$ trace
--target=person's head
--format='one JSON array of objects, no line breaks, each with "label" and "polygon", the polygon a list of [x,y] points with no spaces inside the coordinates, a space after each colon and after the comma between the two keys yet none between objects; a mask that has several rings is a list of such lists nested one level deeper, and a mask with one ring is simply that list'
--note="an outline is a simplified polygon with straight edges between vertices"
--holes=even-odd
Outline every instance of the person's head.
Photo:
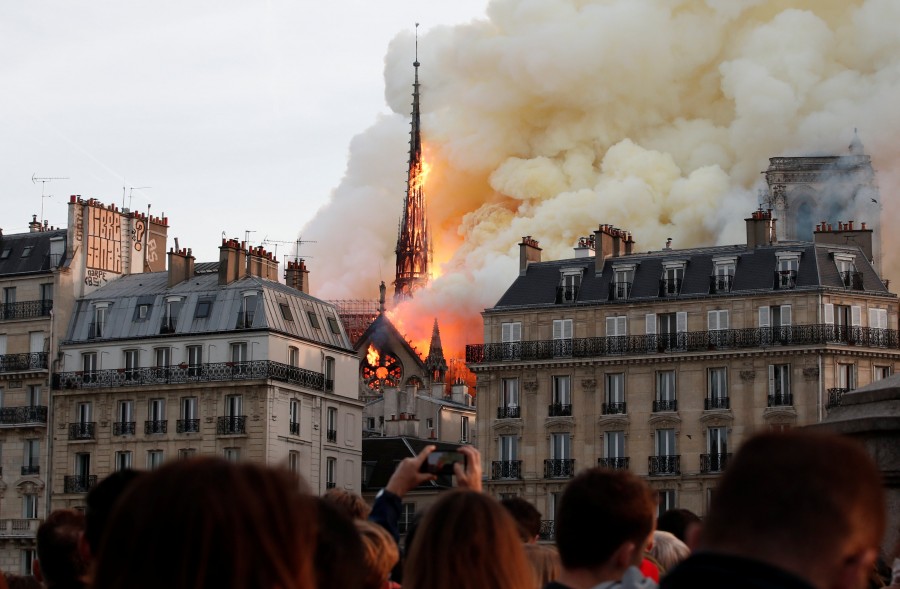
[{"label": "person's head", "polygon": [[692,540],[696,540],[696,533],[702,526],[702,521],[698,516],[689,510],[681,508],[674,508],[668,510],[658,517],[656,528],[658,530],[668,532],[672,534],[678,539],[690,547]]},{"label": "person's head", "polygon": [[359,563],[363,561],[364,553],[361,537],[351,518],[332,504],[318,497],[316,503],[318,524],[317,529],[315,557],[314,563],[317,589],[343,589],[349,587],[361,587],[364,581],[365,573],[361,566],[347,566],[347,563]]},{"label": "person's head", "polygon": [[535,542],[540,533],[541,521],[541,514],[530,502],[520,497],[515,497],[501,500],[501,505],[509,512],[517,524],[520,535],[524,542]]},{"label": "person's head", "polygon": [[524,545],[526,557],[532,569],[534,575],[535,587],[541,589],[550,582],[554,580],[558,577],[560,570],[560,560],[558,551],[554,548],[534,543]]},{"label": "person's head", "polygon": [[6,584],[0,583],[0,589],[43,589],[44,585],[35,577],[31,575],[8,575],[6,578]]},{"label": "person's head", "polygon": [[419,526],[407,558],[403,578],[403,589],[518,589],[532,585],[532,574],[514,521],[495,499],[478,492],[465,490],[446,491],[437,502],[428,509]]},{"label": "person's head", "polygon": [[806,579],[816,587],[859,586],[875,560],[884,529],[885,500],[881,477],[872,460],[856,441],[832,434],[793,430],[785,433],[766,433],[753,437],[744,444],[729,465],[715,493],[704,525],[703,542],[705,548],[755,559],[780,567]]},{"label": "person's head", "polygon": [[360,495],[342,489],[332,488],[326,492],[323,498],[340,510],[353,520],[366,520],[371,510],[371,508],[363,499]]},{"label": "person's head", "polygon": [[317,521],[315,499],[301,491],[301,482],[290,473],[251,463],[236,463],[209,457],[171,462],[135,481],[114,508],[102,541],[94,585],[95,589],[129,588],[140,589],[214,587],[218,589],[240,589],[246,587],[265,589],[297,589],[315,586],[314,559]]},{"label": "person's head", "polygon": [[364,584],[360,586],[364,589],[380,589],[389,578],[391,571],[400,559],[399,549],[393,538],[383,527],[368,521],[356,520],[355,524],[362,540],[366,573]]},{"label": "person's head", "polygon": [[[111,474],[102,480],[90,490],[86,498],[85,519],[81,556],[86,562],[98,557],[102,536],[105,531],[112,511],[118,500],[134,481],[145,474],[139,471],[125,469]],[[86,543],[87,550],[83,549]]]},{"label": "person's head", "polygon": [[580,569],[610,572],[610,579],[617,579],[630,566],[637,566],[642,560],[644,549],[654,525],[655,500],[648,486],[635,475],[627,471],[593,468],[578,475],[567,485],[561,498],[556,518],[556,540],[563,567],[572,570]]},{"label": "person's head", "polygon": [[46,520],[39,527],[36,534],[37,546],[37,562],[34,566],[34,572],[48,589],[59,585],[71,585],[82,581],[87,569],[86,565],[79,552],[79,541],[85,526],[85,516],[76,510],[57,510],[50,513]]},{"label": "person's head", "polygon": [[687,558],[691,553],[690,548],[673,534],[669,532],[657,530],[653,532],[653,544],[650,551],[650,555],[654,558],[661,568],[663,573],[667,572],[680,562]]}]

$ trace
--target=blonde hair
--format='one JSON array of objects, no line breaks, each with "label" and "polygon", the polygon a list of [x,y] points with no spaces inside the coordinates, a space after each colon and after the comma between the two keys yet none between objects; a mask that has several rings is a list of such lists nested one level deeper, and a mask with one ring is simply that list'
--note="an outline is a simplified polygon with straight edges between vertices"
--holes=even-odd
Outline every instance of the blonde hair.
[{"label": "blonde hair", "polygon": [[362,538],[364,562],[365,566],[364,585],[365,589],[379,589],[388,579],[392,569],[400,559],[399,550],[396,543],[389,533],[379,525],[363,520],[355,520],[355,524]]},{"label": "blonde hair", "polygon": [[673,534],[669,532],[657,530],[653,532],[653,545],[650,551],[650,555],[657,561],[663,570],[660,572],[667,572],[690,555],[690,548]]},{"label": "blonde hair", "polygon": [[535,576],[535,588],[540,589],[558,577],[560,571],[561,565],[559,554],[557,550],[553,547],[539,544],[525,544],[524,547],[526,556]]}]

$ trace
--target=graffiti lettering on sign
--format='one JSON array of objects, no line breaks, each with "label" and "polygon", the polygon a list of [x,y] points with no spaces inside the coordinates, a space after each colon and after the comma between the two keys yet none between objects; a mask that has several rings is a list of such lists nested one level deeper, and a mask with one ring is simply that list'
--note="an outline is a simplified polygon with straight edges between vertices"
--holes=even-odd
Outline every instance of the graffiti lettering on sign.
[{"label": "graffiti lettering on sign", "polygon": [[90,286],[98,287],[107,282],[108,282],[107,276],[105,271],[101,270],[93,269],[87,269],[87,275],[84,280],[85,285]]},{"label": "graffiti lettering on sign", "polygon": [[83,241],[83,210],[81,206],[76,206],[74,210],[75,242],[80,243]]},{"label": "graffiti lettering on sign", "polygon": [[157,244],[155,239],[148,240],[146,258],[147,256],[147,262],[150,263],[157,261],[158,257],[157,250]]},{"label": "graffiti lettering on sign", "polygon": [[135,243],[134,248],[137,251],[141,251],[143,246],[142,242],[146,231],[146,226],[142,220],[136,220],[134,226],[132,230],[132,239]]},{"label": "graffiti lettering on sign", "polygon": [[87,255],[87,267],[117,273],[122,273],[121,238],[121,218],[118,212],[97,207],[89,207]]}]

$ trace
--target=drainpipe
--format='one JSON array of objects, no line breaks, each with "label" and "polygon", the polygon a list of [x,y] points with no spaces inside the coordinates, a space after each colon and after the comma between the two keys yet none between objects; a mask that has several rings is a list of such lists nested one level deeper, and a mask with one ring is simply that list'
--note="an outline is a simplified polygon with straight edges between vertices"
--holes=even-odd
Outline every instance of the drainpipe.
[{"label": "drainpipe", "polygon": [[[824,409],[823,402],[824,388],[823,355],[821,352],[817,354],[818,374],[817,382],[818,386],[817,415],[817,422],[821,422],[825,416],[823,415]],[[818,295],[818,300],[816,314],[817,318],[817,322],[820,326],[824,320],[822,316],[823,310],[823,298],[821,292]]]},{"label": "drainpipe", "polygon": [[58,359],[55,358],[54,347],[55,342],[54,337],[54,328],[55,320],[54,309],[50,309],[50,341],[48,349],[48,365],[49,381],[50,385],[47,392],[47,404],[48,408],[47,417],[47,459],[45,463],[46,474],[45,477],[46,482],[45,495],[45,518],[51,512],[52,480],[52,468],[50,468],[52,458],[53,446],[53,429],[55,414],[53,410],[52,395],[52,384],[58,363]]},{"label": "drainpipe", "polygon": [[436,426],[436,441],[441,441],[441,426],[442,420],[441,418],[444,407],[443,405],[439,405],[438,411],[436,417],[437,421]]}]

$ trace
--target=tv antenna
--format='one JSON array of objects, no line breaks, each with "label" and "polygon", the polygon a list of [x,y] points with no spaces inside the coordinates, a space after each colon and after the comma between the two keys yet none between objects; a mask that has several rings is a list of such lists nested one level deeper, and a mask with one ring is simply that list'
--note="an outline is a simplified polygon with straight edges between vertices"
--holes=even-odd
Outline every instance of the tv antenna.
[{"label": "tv antenna", "polygon": [[[153,188],[150,186],[143,186],[141,187],[128,187],[128,208],[130,212],[132,206],[133,190],[141,190]],[[126,188],[123,184],[123,195],[122,208],[125,209],[125,198]]]},{"label": "tv antenna", "polygon": [[[308,243],[318,243],[314,240],[302,240],[302,236],[293,241],[272,240],[267,237],[263,239],[261,243],[262,245],[271,244],[275,244],[275,250],[273,253],[277,255],[277,244],[291,244],[295,245],[295,250],[294,261],[298,262],[301,257],[299,254],[300,245]],[[303,256],[303,258],[311,258],[311,256]]]},{"label": "tv antenna", "polygon": [[70,178],[66,177],[36,177],[36,173],[34,173],[31,179],[34,184],[41,181],[42,186],[40,218],[43,223],[44,219],[43,211],[44,205],[44,198],[50,198],[54,195],[49,195],[45,194],[45,187],[46,183],[55,180],[66,180]]}]

